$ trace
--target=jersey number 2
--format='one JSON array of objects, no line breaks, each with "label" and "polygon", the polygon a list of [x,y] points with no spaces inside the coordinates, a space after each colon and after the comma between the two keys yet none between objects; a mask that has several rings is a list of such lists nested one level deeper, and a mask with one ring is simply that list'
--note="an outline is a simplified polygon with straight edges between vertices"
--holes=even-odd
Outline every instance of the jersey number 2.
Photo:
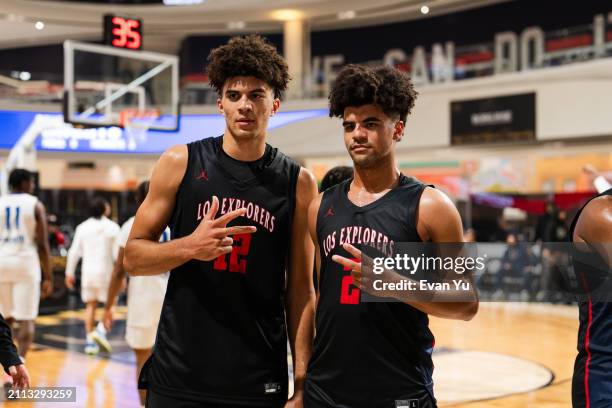
[{"label": "jersey number 2", "polygon": [[[359,304],[360,298],[360,290],[356,287],[352,285],[353,281],[352,275],[345,275],[342,280],[341,285],[340,304]],[[351,269],[347,266],[343,267],[343,271],[350,271]],[[351,259],[356,262],[359,262],[359,260],[355,258]]]},{"label": "jersey number 2", "polygon": [[249,253],[252,234],[237,234],[233,236],[234,244],[232,251],[230,254],[229,264],[229,268],[228,270],[227,254],[219,256],[215,261],[213,267],[215,270],[242,273],[246,273],[247,261],[245,258]]}]

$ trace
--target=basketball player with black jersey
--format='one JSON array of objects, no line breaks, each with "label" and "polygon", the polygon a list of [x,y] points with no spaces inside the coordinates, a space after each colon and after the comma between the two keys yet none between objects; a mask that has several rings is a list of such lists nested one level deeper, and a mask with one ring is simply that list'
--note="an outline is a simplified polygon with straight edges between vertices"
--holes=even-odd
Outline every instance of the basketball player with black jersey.
[{"label": "basketball player with black jersey", "polygon": [[[226,129],[223,135],[172,148],[162,155],[153,172],[149,193],[137,213],[125,251],[124,265],[130,275],[152,275],[171,270],[153,353],[142,370],[141,385],[148,385],[147,407],[302,407],[304,377],[313,335],[314,292],[312,282],[314,246],[308,236],[307,207],[317,194],[314,176],[265,142],[268,119],[279,110],[281,96],[288,82],[287,65],[274,48],[258,36],[235,37],[210,53],[208,71],[211,84],[219,92],[218,107],[225,117]],[[294,357],[295,393],[287,402],[287,333]],[[170,224],[173,240],[166,243],[156,242],[166,225]]]},{"label": "basketball player with black jersey", "polygon": [[12,378],[12,387],[21,388],[29,387],[29,375],[27,370],[21,359],[17,354],[17,350],[12,340],[11,329],[1,314],[0,315],[0,364],[5,371]]},{"label": "basketball player with black jersey", "polygon": [[316,336],[307,375],[304,402],[305,408],[357,408],[436,407],[432,379],[433,366],[431,356],[434,338],[428,327],[428,314],[445,318],[469,320],[476,313],[478,301],[428,303],[412,301],[405,303],[360,303],[360,251],[355,248],[359,244],[378,243],[387,256],[395,242],[462,242],[462,227],[458,212],[450,200],[442,193],[400,173],[395,162],[395,146],[402,138],[407,116],[413,106],[416,94],[407,76],[390,67],[372,68],[350,65],[341,71],[330,93],[330,116],[343,118],[344,140],[354,164],[354,177],[327,190],[312,203],[309,209],[309,229],[316,246],[316,264],[320,275],[316,315]]},{"label": "basketball player with black jersey", "polygon": [[612,189],[608,189],[589,201],[577,214],[571,226],[569,236],[574,244],[573,257],[573,264],[577,279],[587,296],[584,300],[579,301],[579,319],[578,352],[575,362],[572,389],[573,408],[600,408],[612,406],[612,304],[609,297],[612,292]]}]

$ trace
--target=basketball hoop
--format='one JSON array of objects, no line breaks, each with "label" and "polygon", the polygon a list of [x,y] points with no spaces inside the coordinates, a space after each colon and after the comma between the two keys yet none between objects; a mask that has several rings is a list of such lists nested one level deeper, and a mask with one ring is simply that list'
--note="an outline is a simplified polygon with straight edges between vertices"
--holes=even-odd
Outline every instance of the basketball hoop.
[{"label": "basketball hoop", "polygon": [[141,110],[133,108],[121,110],[119,117],[119,124],[125,129],[128,140],[128,147],[133,150],[136,146],[136,142],[143,143],[146,141],[146,135],[147,131],[160,115],[159,109],[149,109]]}]

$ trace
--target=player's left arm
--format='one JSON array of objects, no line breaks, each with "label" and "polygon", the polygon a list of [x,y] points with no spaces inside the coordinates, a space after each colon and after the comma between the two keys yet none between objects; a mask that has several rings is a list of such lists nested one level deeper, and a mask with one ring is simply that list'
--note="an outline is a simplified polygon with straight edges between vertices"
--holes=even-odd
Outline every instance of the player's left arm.
[{"label": "player's left arm", "polygon": [[[426,187],[421,196],[417,214],[417,231],[423,242],[429,241],[435,243],[459,243],[463,242],[462,222],[458,211],[450,199],[442,191],[432,188]],[[477,313],[479,302],[474,293],[474,300],[462,302],[411,302],[412,306],[428,314],[439,317],[462,320],[470,320]]]},{"label": "player's left arm", "polygon": [[312,342],[314,335],[314,317],[315,295],[312,275],[313,271],[314,246],[309,234],[308,219],[308,209],[311,202],[317,195],[317,187],[315,179],[311,172],[302,167],[298,178],[296,192],[296,201],[291,231],[291,236],[288,273],[287,274],[287,297],[286,304],[289,341],[292,350],[294,373],[294,397],[287,403],[287,407],[301,407],[303,390],[307,365],[311,354]]},{"label": "player's left arm", "polygon": [[52,277],[51,266],[50,249],[48,237],[48,227],[46,213],[44,205],[40,202],[38,202],[35,208],[36,230],[35,239],[37,246],[38,253],[41,265],[42,275],[42,290],[41,297],[45,298],[51,295],[53,289],[52,284]]}]

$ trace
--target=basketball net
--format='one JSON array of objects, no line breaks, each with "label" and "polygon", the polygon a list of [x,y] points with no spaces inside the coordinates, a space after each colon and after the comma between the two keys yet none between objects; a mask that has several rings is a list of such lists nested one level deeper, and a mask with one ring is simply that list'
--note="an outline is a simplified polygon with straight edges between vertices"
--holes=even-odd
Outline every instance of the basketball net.
[{"label": "basketball net", "polygon": [[125,130],[128,141],[128,147],[131,151],[136,148],[137,143],[142,143],[146,142],[146,135],[148,130],[160,115],[159,109],[150,109],[142,110],[131,108],[129,109],[125,109],[120,112],[119,122]]}]

